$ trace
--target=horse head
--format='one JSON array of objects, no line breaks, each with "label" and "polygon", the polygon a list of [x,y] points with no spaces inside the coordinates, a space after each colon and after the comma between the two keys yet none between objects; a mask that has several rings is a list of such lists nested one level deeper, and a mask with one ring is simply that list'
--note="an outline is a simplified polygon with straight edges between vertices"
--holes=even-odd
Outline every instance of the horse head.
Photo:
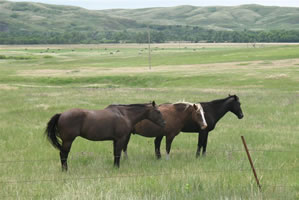
[{"label": "horse head", "polygon": [[149,106],[148,119],[159,126],[163,128],[165,126],[166,122],[165,122],[162,114],[158,108],[154,100]]},{"label": "horse head", "polygon": [[230,102],[230,106],[229,111],[230,111],[236,115],[239,119],[242,119],[244,116],[241,108],[241,104],[238,96],[236,95],[229,95]]},{"label": "horse head", "polygon": [[192,120],[198,124],[201,128],[202,129],[204,129],[208,127],[207,123],[205,119],[204,112],[202,107],[201,104],[193,104],[192,109],[193,107],[192,116]]}]

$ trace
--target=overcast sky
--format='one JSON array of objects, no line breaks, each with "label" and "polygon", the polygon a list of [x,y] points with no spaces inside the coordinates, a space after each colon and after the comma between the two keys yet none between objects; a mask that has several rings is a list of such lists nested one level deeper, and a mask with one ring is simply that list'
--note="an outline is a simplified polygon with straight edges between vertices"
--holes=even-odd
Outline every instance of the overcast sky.
[{"label": "overcast sky", "polygon": [[257,4],[271,6],[280,6],[295,7],[299,7],[299,0],[241,0],[183,0],[62,0],[12,0],[15,1],[23,1],[38,2],[50,4],[65,5],[70,5],[77,6],[89,9],[99,10],[103,9],[120,8],[135,8],[158,7],[167,7],[181,5],[207,6],[213,6],[217,5],[226,6],[238,5],[249,4]]}]

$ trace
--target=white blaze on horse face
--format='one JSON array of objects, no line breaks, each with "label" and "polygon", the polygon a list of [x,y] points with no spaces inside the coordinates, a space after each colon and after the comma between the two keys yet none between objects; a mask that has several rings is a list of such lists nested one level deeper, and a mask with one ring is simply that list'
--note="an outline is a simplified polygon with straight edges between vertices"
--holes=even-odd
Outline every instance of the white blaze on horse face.
[{"label": "white blaze on horse face", "polygon": [[199,107],[200,113],[202,117],[203,121],[203,122],[204,127],[202,128],[206,128],[208,126],[205,118],[203,109],[201,105],[199,104],[198,103]]},{"label": "white blaze on horse face", "polygon": [[[203,122],[203,126],[200,127],[203,129],[207,128],[207,126],[208,126],[204,115],[204,111],[200,103],[197,104],[194,104],[198,107],[197,108],[196,112],[198,113],[198,111],[200,112]],[[193,103],[182,101],[183,102],[179,102],[177,103],[182,103],[187,105],[189,106],[186,106],[185,110],[189,108],[189,107],[194,105]]]}]

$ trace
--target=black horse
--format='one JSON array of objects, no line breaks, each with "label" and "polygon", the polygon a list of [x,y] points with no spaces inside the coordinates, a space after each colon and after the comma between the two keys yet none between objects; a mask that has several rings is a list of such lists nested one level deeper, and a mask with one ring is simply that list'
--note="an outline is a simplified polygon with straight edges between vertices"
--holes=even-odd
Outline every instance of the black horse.
[{"label": "black horse", "polygon": [[184,132],[197,132],[199,133],[198,138],[198,146],[196,154],[196,158],[200,156],[201,149],[203,146],[203,150],[202,154],[205,155],[206,151],[208,137],[208,133],[214,129],[216,125],[217,122],[229,111],[233,113],[240,119],[242,119],[244,115],[241,108],[241,104],[238,96],[234,95],[229,95],[227,98],[215,100],[208,102],[200,102],[203,108],[206,121],[208,125],[206,129],[202,130],[198,125],[198,124],[191,120],[187,122],[181,131]]}]

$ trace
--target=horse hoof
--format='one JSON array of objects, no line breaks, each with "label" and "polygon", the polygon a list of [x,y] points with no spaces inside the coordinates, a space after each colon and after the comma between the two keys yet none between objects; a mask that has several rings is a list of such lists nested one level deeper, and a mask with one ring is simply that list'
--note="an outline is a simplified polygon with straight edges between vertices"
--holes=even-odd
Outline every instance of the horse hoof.
[{"label": "horse hoof", "polygon": [[124,157],[123,155],[124,160],[127,160],[128,159],[128,155],[127,152],[124,152]]},{"label": "horse hoof", "polygon": [[120,165],[118,164],[114,164],[114,168],[117,169],[119,169]]},{"label": "horse hoof", "polygon": [[169,160],[170,158],[169,154],[166,155],[166,160]]}]

